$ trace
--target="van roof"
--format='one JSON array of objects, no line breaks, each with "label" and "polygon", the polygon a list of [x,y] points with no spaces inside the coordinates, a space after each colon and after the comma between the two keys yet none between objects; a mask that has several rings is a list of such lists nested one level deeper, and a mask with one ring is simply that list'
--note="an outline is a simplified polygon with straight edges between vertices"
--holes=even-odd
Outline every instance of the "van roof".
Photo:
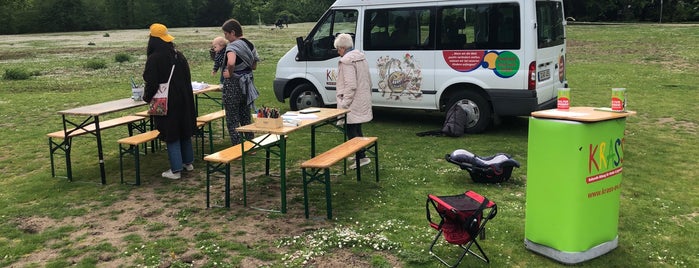
[{"label": "van roof", "polygon": [[418,3],[431,2],[435,2],[446,1],[444,0],[338,0],[333,3],[332,7],[354,6],[363,5],[370,5],[391,4],[399,4]]},{"label": "van roof", "polygon": [[[459,1],[463,0],[338,0],[333,3],[332,7],[358,6],[373,5],[398,4],[424,3],[427,2],[442,2]],[[498,1],[503,1],[501,0],[481,0],[481,2]],[[513,1],[518,1],[516,0],[510,0]],[[557,0],[555,1],[561,1]]]}]

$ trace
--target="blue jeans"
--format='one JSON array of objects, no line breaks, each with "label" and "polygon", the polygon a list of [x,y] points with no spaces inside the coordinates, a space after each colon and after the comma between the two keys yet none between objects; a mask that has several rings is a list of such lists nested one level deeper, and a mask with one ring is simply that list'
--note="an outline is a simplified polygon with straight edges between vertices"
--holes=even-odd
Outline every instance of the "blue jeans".
[{"label": "blue jeans", "polygon": [[193,150],[191,138],[185,138],[187,139],[182,139],[172,142],[167,143],[167,148],[170,165],[170,168],[173,173],[181,171],[183,168],[183,164],[189,164],[193,163]]}]

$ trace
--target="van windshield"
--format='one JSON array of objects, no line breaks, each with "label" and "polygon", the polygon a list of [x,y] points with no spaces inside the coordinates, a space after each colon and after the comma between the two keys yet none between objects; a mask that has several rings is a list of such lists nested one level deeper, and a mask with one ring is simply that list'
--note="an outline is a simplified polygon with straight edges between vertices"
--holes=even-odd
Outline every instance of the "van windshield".
[{"label": "van windshield", "polygon": [[332,58],[339,56],[334,48],[334,37],[343,32],[349,34],[354,38],[357,26],[357,18],[358,12],[355,10],[333,10],[327,14],[310,34],[307,40],[311,42],[310,47],[307,52],[308,58],[310,60],[326,60]]}]

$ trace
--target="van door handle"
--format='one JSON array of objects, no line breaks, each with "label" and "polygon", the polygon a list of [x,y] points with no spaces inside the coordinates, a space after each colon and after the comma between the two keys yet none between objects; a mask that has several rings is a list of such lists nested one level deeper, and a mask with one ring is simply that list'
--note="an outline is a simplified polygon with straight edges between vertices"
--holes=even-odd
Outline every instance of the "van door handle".
[{"label": "van door handle", "polygon": [[547,62],[545,63],[539,64],[538,67],[541,68],[547,66],[551,64],[551,62]]}]

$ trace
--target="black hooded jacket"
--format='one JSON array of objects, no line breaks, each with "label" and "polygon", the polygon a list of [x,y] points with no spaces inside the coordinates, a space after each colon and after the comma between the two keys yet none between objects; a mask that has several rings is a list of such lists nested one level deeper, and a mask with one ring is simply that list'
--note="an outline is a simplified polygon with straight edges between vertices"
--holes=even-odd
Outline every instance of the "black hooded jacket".
[{"label": "black hooded jacket", "polygon": [[175,67],[170,84],[168,98],[168,112],[166,116],[153,116],[156,129],[160,132],[160,138],[166,142],[172,142],[181,139],[191,137],[194,133],[196,126],[196,114],[192,89],[190,69],[187,60],[181,52],[175,50],[173,43],[164,42],[160,38],[154,37],[150,37],[147,50],[147,60],[143,74],[143,78],[145,85],[143,100],[149,103],[157,91],[160,83],[166,83],[174,63]]}]

